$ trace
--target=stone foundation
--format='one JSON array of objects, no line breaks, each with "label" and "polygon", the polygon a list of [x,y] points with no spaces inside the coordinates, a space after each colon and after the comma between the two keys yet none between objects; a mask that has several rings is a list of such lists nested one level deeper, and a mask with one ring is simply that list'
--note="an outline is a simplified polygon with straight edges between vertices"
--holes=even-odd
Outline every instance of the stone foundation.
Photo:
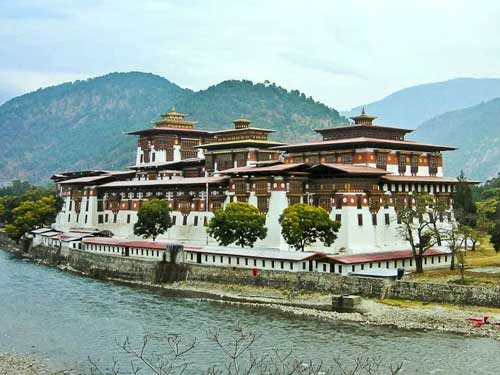
[{"label": "stone foundation", "polygon": [[73,249],[64,251],[41,246],[31,247],[29,242],[16,243],[8,239],[4,233],[0,233],[0,248],[10,251],[24,257],[39,261],[54,266],[65,266],[82,273],[101,279],[117,279],[155,284],[178,281],[199,281],[223,284],[251,285],[286,290],[293,292],[305,291],[329,293],[333,295],[356,295],[378,299],[393,298],[464,305],[500,307],[500,286],[471,286],[452,284],[439,284],[403,281],[392,281],[380,279],[348,276],[326,273],[309,272],[305,273],[261,270],[255,279],[251,270],[226,267],[216,267],[193,265],[181,265],[116,256],[99,254]]}]

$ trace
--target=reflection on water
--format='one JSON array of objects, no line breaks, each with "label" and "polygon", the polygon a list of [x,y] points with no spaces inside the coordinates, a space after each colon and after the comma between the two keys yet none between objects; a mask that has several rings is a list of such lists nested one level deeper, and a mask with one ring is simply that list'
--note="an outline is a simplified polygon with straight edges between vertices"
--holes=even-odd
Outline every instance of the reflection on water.
[{"label": "reflection on water", "polygon": [[190,373],[200,373],[202,369],[220,362],[220,354],[213,345],[207,345],[207,330],[216,326],[228,331],[239,323],[260,333],[260,338],[254,350],[264,353],[279,345],[282,349],[291,349],[301,358],[326,360],[339,355],[347,359],[361,356],[382,357],[386,363],[398,363],[405,360],[405,374],[497,374],[500,367],[500,344],[492,340],[431,333],[403,332],[387,328],[365,327],[352,324],[340,324],[298,319],[261,309],[252,309],[211,302],[167,296],[159,293],[88,279],[14,258],[0,250],[0,352],[37,352],[55,368],[67,367],[87,369],[87,357],[98,358],[107,363],[113,356],[124,361],[124,356],[114,342],[128,336],[138,344],[145,333],[154,336],[155,350],[159,350],[169,334],[180,334],[187,338],[198,337],[199,344],[189,357],[193,362]]}]

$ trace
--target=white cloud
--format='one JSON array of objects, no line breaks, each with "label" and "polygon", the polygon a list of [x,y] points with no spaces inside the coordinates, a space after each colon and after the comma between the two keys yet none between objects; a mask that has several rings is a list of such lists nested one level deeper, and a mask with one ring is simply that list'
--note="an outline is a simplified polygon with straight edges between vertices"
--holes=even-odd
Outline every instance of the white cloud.
[{"label": "white cloud", "polygon": [[72,2],[70,7],[64,2],[44,0],[32,6],[32,2],[23,2],[19,5],[0,6],[0,65],[0,84],[6,72],[19,72],[9,80],[24,90],[72,79],[118,71],[140,70],[160,74],[182,86],[201,89],[225,79],[244,78],[260,81],[270,80],[290,89],[298,89],[338,109],[343,109],[381,98],[393,91],[410,85],[462,76],[497,77],[500,54],[499,23],[500,3],[493,1],[469,1],[451,0],[410,2],[406,1],[256,1],[213,0],[209,1],[144,1]]}]

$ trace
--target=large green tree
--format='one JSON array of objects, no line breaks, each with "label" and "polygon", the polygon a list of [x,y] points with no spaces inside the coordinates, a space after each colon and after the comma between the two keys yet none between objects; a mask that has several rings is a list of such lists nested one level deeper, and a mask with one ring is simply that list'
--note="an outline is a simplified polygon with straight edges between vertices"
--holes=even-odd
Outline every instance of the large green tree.
[{"label": "large green tree", "polygon": [[500,252],[500,221],[497,221],[493,227],[489,230],[490,237],[490,241],[493,246],[493,247],[497,253]]},{"label": "large green tree", "polygon": [[476,225],[476,215],[477,211],[473,196],[472,190],[469,183],[464,175],[463,170],[458,177],[458,182],[456,186],[456,190],[453,194],[453,202],[454,214],[458,222],[462,225],[467,225],[473,227]]},{"label": "large green tree", "polygon": [[427,193],[416,193],[412,196],[415,200],[414,205],[408,206],[396,207],[398,218],[400,224],[399,229],[403,238],[410,244],[415,261],[416,273],[423,273],[423,260],[426,252],[441,241],[442,235],[439,230],[435,225],[435,221],[432,214],[435,202],[433,196]]},{"label": "large green tree", "polygon": [[226,205],[225,209],[220,209],[215,212],[209,223],[207,230],[208,234],[218,242],[222,246],[226,246],[234,243],[239,246],[244,247],[248,246],[253,247],[254,243],[259,239],[264,239],[267,234],[267,229],[265,226],[266,217],[259,209],[252,205],[241,202],[233,202]]},{"label": "large green tree", "polygon": [[138,219],[134,226],[134,234],[140,236],[147,238],[152,237],[153,241],[155,241],[158,235],[165,233],[173,224],[172,219],[170,214],[171,210],[166,201],[158,199],[152,199],[145,202],[138,212]]},{"label": "large green tree", "polygon": [[311,206],[303,203],[299,203],[288,207],[284,210],[279,219],[279,222],[282,228],[281,232],[286,242],[291,246],[297,250],[304,251],[305,247],[319,240],[327,246],[330,246],[336,240],[338,230],[340,226],[338,222],[331,220],[327,211],[320,207]]},{"label": "large green tree", "polygon": [[28,200],[23,202],[17,207],[12,210],[12,220],[4,227],[9,236],[17,241],[26,233],[38,227],[44,226],[48,226],[53,223],[58,211],[56,198],[52,195],[36,200]]}]

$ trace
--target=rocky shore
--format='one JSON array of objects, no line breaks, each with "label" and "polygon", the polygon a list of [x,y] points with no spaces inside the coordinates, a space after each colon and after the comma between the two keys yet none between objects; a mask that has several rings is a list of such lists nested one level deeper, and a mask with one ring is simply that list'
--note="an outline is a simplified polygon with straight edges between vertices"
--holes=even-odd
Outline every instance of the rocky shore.
[{"label": "rocky shore", "polygon": [[27,354],[23,355],[19,354],[14,354],[0,353],[0,374],[3,375],[56,375],[53,373],[51,374],[40,362],[33,354]]},{"label": "rocky shore", "polygon": [[[349,322],[362,325],[390,326],[399,329],[451,333],[492,338],[500,341],[500,327],[493,323],[500,322],[500,309],[479,308],[449,305],[416,303],[412,301],[402,301],[394,300],[382,301],[371,299],[363,299],[360,308],[363,312],[339,312],[331,310],[332,302],[331,295],[316,293],[295,293],[267,288],[262,288],[234,285],[226,285],[188,281],[172,284],[167,284],[157,287],[170,292],[183,293],[192,297],[196,297],[223,303],[244,305],[259,308],[267,308],[305,318]],[[473,317],[482,319],[486,315],[490,323],[477,328],[466,319]]]}]

